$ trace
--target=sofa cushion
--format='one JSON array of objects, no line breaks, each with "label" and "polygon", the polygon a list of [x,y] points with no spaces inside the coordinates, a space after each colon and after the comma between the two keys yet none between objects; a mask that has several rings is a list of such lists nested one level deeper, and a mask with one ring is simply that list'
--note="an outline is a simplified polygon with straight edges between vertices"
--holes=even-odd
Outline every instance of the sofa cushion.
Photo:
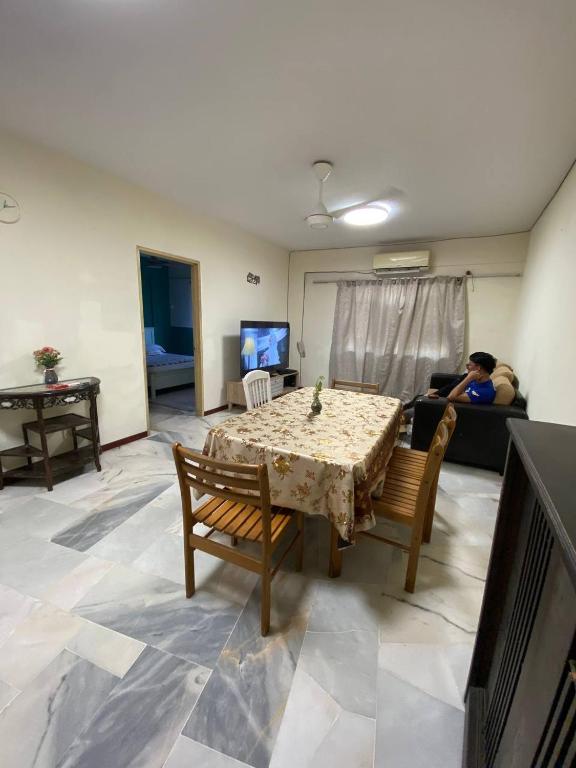
[{"label": "sofa cushion", "polygon": [[508,365],[501,364],[496,367],[491,375],[493,382],[496,377],[504,377],[511,383],[513,383],[515,377],[512,369]]},{"label": "sofa cushion", "polygon": [[496,391],[496,395],[493,403],[496,405],[510,405],[514,400],[516,395],[516,391],[510,379],[503,375],[496,376],[493,374],[491,378]]}]

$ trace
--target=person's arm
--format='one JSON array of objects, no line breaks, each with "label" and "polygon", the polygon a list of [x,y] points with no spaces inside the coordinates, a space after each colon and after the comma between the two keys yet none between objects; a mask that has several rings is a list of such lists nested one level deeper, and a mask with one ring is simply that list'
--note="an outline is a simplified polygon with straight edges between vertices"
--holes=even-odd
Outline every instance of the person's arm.
[{"label": "person's arm", "polygon": [[432,399],[437,399],[441,397],[447,397],[452,391],[456,385],[465,379],[466,374],[456,377],[448,384],[438,389],[429,389],[426,396]]},{"label": "person's arm", "polygon": [[462,381],[455,386],[449,394],[447,399],[452,402],[456,402],[471,403],[470,399],[465,391],[472,381],[478,380],[479,376],[478,372],[470,372]]}]

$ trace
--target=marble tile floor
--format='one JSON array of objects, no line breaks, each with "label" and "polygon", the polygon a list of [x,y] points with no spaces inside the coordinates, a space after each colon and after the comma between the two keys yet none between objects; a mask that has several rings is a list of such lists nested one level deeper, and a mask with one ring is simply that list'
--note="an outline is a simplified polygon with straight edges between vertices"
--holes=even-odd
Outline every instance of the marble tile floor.
[{"label": "marble tile floor", "polygon": [[197,552],[196,557],[197,594],[189,601],[184,596],[179,496],[169,445],[175,440],[200,449],[211,426],[229,417],[228,411],[199,419],[189,413],[154,406],[149,437],[103,454],[103,472],[89,471],[56,485],[52,494],[37,487],[10,486],[0,493],[0,739],[2,768],[191,768],[325,768],[455,768],[460,765],[464,716],[462,699],[479,613],[501,481],[497,474],[446,463],[442,469],[432,542],[423,548],[415,594],[404,593],[404,554],[367,538],[345,552],[342,578],[328,579],[328,527],[322,518],[306,518],[305,569],[300,575],[288,560],[273,582],[271,635],[262,639],[259,632],[259,586],[257,576]]}]

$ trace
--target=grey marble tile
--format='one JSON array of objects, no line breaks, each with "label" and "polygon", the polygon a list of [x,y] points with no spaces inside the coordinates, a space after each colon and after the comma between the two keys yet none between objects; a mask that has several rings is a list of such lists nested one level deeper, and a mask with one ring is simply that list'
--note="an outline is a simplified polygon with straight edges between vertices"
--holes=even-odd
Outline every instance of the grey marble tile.
[{"label": "grey marble tile", "polygon": [[124,491],[116,496],[107,504],[79,522],[62,531],[51,540],[55,543],[84,552],[92,547],[118,526],[137,512],[172,484],[168,482],[152,483],[135,497],[134,491]]},{"label": "grey marble tile", "polygon": [[463,695],[469,665],[473,647],[472,643],[447,645],[427,644],[399,644],[389,643],[380,645],[379,662],[379,670],[385,670],[431,696],[444,702],[457,709],[464,710]]},{"label": "grey marble tile", "polygon": [[0,713],[13,701],[20,692],[18,689],[0,680]]},{"label": "grey marble tile", "polygon": [[[165,431],[160,431],[149,437],[148,440],[172,445],[173,443],[178,442],[191,449],[201,452],[203,447],[203,441],[199,438],[203,435],[200,430],[197,436],[194,432],[193,437],[198,444],[196,445],[190,445],[190,441],[191,435],[185,432]],[[208,431],[208,428],[206,428],[206,435]]]},{"label": "grey marble tile", "polygon": [[175,745],[169,757],[163,768],[246,768],[247,764],[243,763],[192,740],[184,736],[180,736],[177,740]]},{"label": "grey marble tile", "polygon": [[267,768],[282,715],[286,704],[309,615],[310,605],[307,580],[299,575],[279,573],[273,582],[271,628],[270,635],[263,639],[260,633],[260,602],[259,589],[255,589],[222,653],[207,685],[183,731],[184,735],[256,768]]},{"label": "grey marble tile", "polygon": [[208,670],[153,648],[147,647],[125,677],[114,688],[93,719],[72,744],[58,764],[58,768],[99,768],[116,766],[123,768],[156,768],[163,765],[184,723],[204,686],[209,675]]},{"label": "grey marble tile", "polygon": [[464,718],[463,712],[423,692],[381,667],[378,676],[378,708],[376,726],[376,743],[374,768],[457,768],[461,767]]},{"label": "grey marble tile", "polygon": [[269,768],[372,768],[374,758],[375,720],[343,710],[332,697],[305,672],[299,666],[296,672],[288,701],[271,758]]},{"label": "grey marble tile", "polygon": [[449,645],[470,643],[474,637],[474,633],[459,627],[452,622],[447,620],[439,613],[411,603],[403,597],[390,597],[382,596],[382,610],[379,621],[379,637],[380,643],[439,644]]},{"label": "grey marble tile", "polygon": [[376,717],[376,680],[378,665],[378,640],[376,631],[351,630],[338,632],[306,632],[298,664],[298,668],[310,676],[342,709],[371,718]]},{"label": "grey marble tile", "polygon": [[81,659],[68,651],[63,651],[0,715],[0,739],[3,768],[54,768],[80,730],[84,727],[107,697],[118,681],[116,677]]},{"label": "grey marble tile", "polygon": [[47,585],[45,589],[39,591],[39,597],[45,602],[65,610],[69,610],[113,567],[114,563],[87,555],[83,561],[59,580]]},{"label": "grey marble tile", "polygon": [[[197,594],[207,591],[225,600],[244,606],[258,580],[258,575],[202,552],[196,551],[194,556],[195,566],[195,579]],[[133,563],[133,567],[141,571],[169,579],[184,586],[183,536],[171,533],[164,533],[156,538],[153,544],[140,555]]]},{"label": "grey marble tile", "polygon": [[76,617],[80,623],[78,631],[67,641],[66,648],[82,658],[109,672],[118,677],[123,677],[132,666],[146,646],[144,643],[89,621]]},{"label": "grey marble tile", "polygon": [[35,597],[39,596],[52,584],[62,579],[75,568],[79,566],[86,558],[84,554],[50,542],[32,537],[22,541],[16,546],[1,548],[0,555],[0,582],[24,594]]},{"label": "grey marble tile", "polygon": [[309,632],[343,632],[353,630],[377,631],[383,607],[382,590],[378,585],[350,584],[341,578],[328,581],[317,582],[314,586],[314,603],[308,627]]},{"label": "grey marble tile", "polygon": [[6,510],[0,517],[0,541],[4,540],[9,536],[13,538],[17,535],[21,540],[31,536],[49,540],[60,531],[74,523],[79,522],[85,514],[74,508],[41,496],[34,496],[15,506]]},{"label": "grey marble tile", "polygon": [[42,670],[59,655],[69,641],[81,628],[81,620],[77,617],[46,604],[40,604],[13,632],[0,648],[0,679],[18,688],[22,689]]},{"label": "grey marble tile", "polygon": [[240,614],[241,606],[221,599],[211,593],[198,591],[191,599],[186,599],[183,587],[167,580],[137,572],[117,564],[74,608],[75,613],[89,620],[186,659],[208,667],[215,664]]},{"label": "grey marble tile", "polygon": [[30,613],[40,605],[39,601],[6,586],[0,584],[0,645],[9,637],[18,626],[22,622],[28,617]]}]

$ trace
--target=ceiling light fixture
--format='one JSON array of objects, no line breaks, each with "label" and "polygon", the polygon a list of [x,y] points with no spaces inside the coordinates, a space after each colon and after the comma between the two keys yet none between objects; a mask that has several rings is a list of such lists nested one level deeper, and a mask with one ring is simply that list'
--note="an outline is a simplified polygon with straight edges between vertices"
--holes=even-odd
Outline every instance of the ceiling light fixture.
[{"label": "ceiling light fixture", "polygon": [[378,224],[384,222],[389,217],[390,209],[383,205],[372,204],[360,206],[348,211],[342,216],[342,220],[346,223],[356,226],[366,226]]}]

